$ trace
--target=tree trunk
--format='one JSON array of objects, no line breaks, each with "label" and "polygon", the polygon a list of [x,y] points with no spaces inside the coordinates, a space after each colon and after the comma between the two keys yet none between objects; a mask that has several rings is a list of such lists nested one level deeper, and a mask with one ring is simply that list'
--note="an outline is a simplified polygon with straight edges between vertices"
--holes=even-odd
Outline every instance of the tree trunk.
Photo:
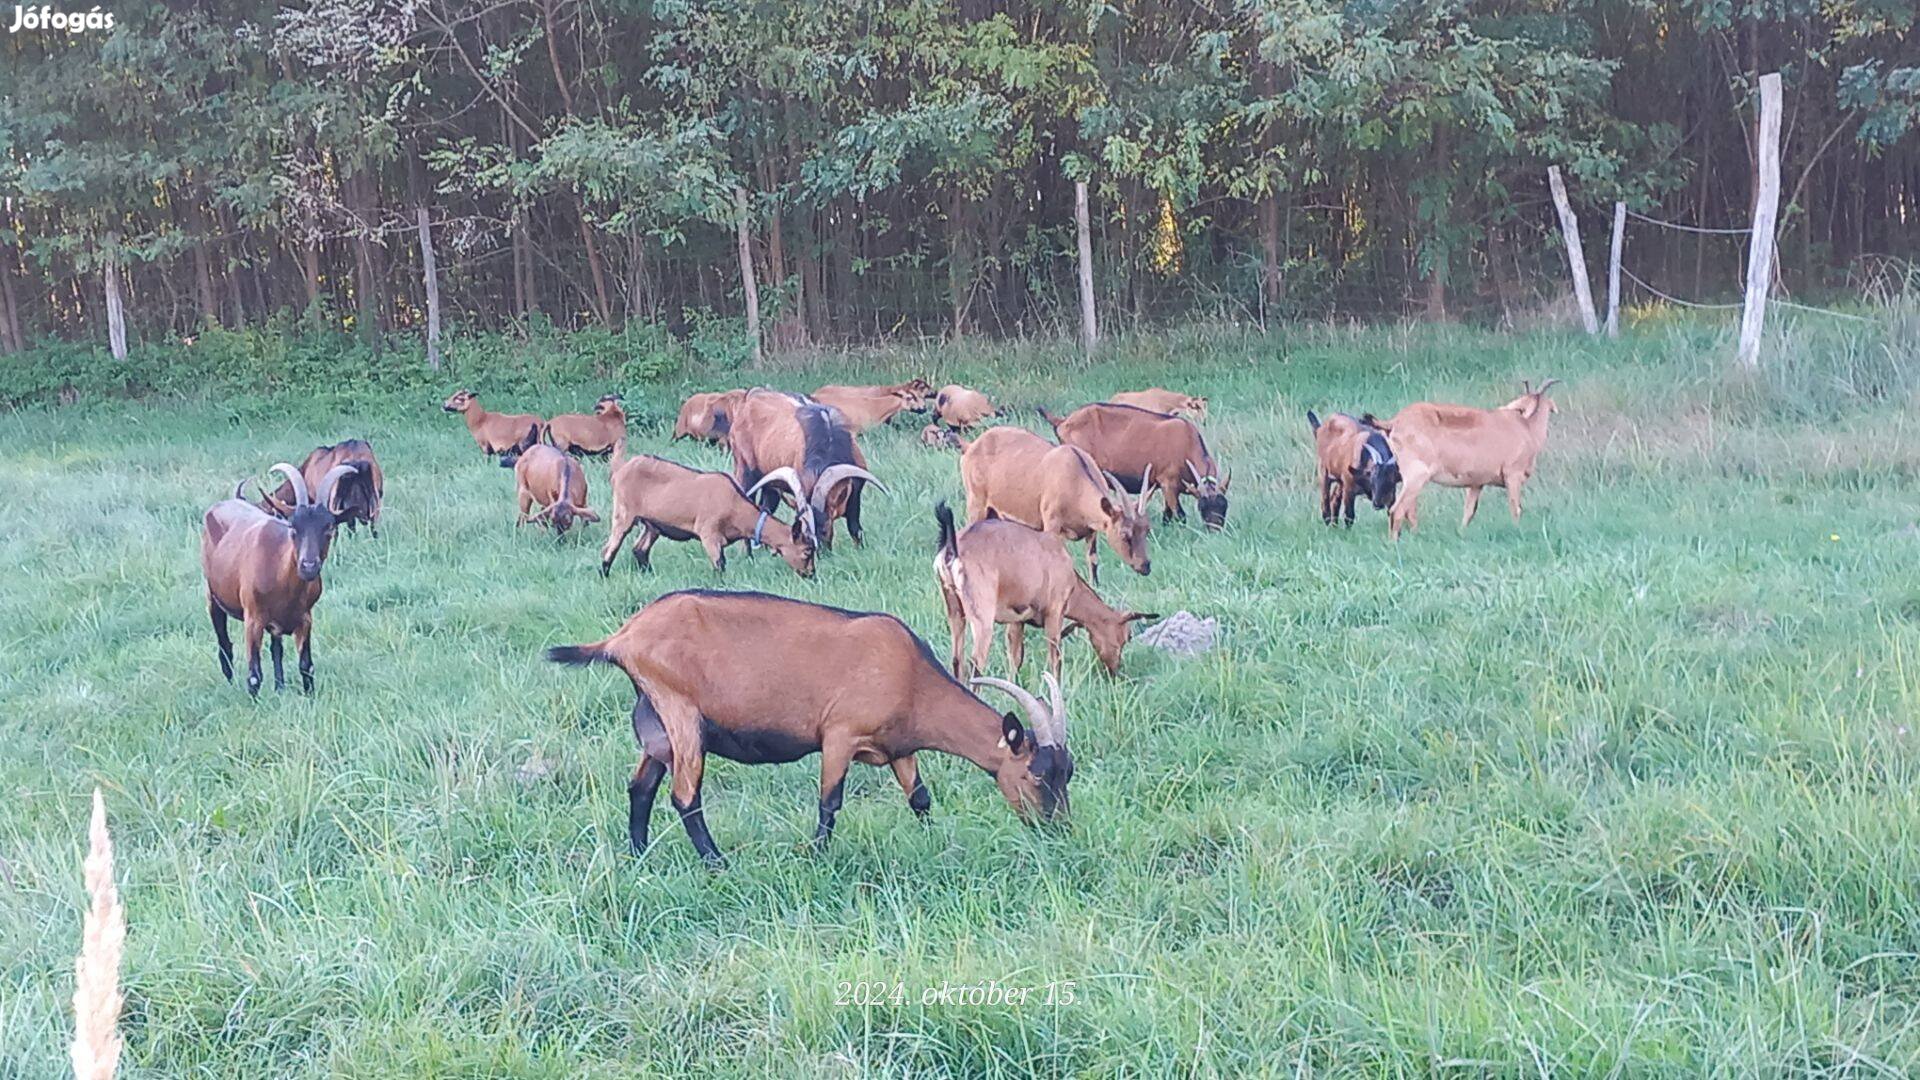
[{"label": "tree trunk", "polygon": [[611,323],[611,303],[603,261],[582,200],[576,195],[573,202],[586,255],[594,292],[589,298],[597,318],[603,324]]},{"label": "tree trunk", "polygon": [[1587,269],[1579,234],[1577,220],[1570,206],[1558,166],[1549,166],[1548,173],[1551,193],[1559,219],[1567,252],[1577,302],[1586,332],[1591,335],[1598,333],[1599,328],[1592,298]]},{"label": "tree trunk", "polygon": [[1081,336],[1084,351],[1090,358],[1097,344],[1098,336],[1094,299],[1094,283],[1092,262],[1087,183],[1083,179],[1074,182],[1075,204],[1074,208],[1077,240],[1078,281],[1081,321]]},{"label": "tree trunk", "polygon": [[747,331],[752,344],[752,359],[757,365],[763,357],[760,332],[759,296],[752,259],[750,222],[747,195],[744,189],[735,188],[738,253],[746,311]]},{"label": "tree trunk", "polygon": [[0,338],[4,339],[8,352],[24,351],[26,344],[21,330],[20,307],[15,284],[16,270],[20,262],[12,245],[0,244]]},{"label": "tree trunk", "polygon": [[952,192],[948,221],[949,230],[948,280],[951,308],[950,338],[954,341],[960,341],[967,333],[967,315],[971,294],[971,271],[965,214],[966,204],[964,193],[956,186]]},{"label": "tree trunk", "polygon": [[1273,307],[1279,303],[1283,294],[1281,274],[1281,219],[1279,195],[1277,191],[1268,193],[1260,200],[1259,209],[1262,250],[1262,265],[1260,294],[1262,319],[1273,318]]},{"label": "tree trunk", "polygon": [[212,242],[209,220],[204,208],[196,201],[190,201],[190,225],[196,234],[192,255],[197,304],[200,319],[203,324],[210,324],[218,320],[218,303],[214,288],[209,246]]}]

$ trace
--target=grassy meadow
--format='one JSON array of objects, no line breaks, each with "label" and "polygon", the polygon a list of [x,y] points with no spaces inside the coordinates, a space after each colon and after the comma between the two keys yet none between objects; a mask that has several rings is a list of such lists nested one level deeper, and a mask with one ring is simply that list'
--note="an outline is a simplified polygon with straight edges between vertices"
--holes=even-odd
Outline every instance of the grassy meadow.
[{"label": "grassy meadow", "polygon": [[[1077,635],[1067,646],[1075,822],[1067,830],[1023,828],[988,778],[959,759],[922,755],[935,814],[916,822],[888,771],[855,765],[831,851],[812,855],[818,760],[753,769],[710,758],[704,800],[727,870],[706,870],[661,796],[648,855],[626,854],[631,690],[619,672],[563,670],[538,659],[545,645],[596,639],[661,592],[717,584],[696,545],[661,542],[647,576],[623,556],[606,582],[595,570],[604,522],[564,538],[514,526],[511,473],[484,462],[440,400],[345,387],[321,400],[113,402],[0,416],[0,1077],[64,1075],[89,792],[104,788],[129,924],[122,1076],[1215,1075],[1914,1074],[1920,1066],[1920,422],[1914,342],[1790,332],[1760,378],[1733,377],[1725,335],[1682,324],[1638,326],[1619,342],[1423,328],[1184,333],[1122,341],[1092,367],[1053,344],[873,352],[626,387],[637,448],[722,468],[723,451],[665,442],[674,404],[691,388],[927,377],[983,385],[1037,429],[1030,405],[1064,406],[1155,383],[1210,396],[1209,440],[1235,476],[1227,532],[1155,525],[1150,578],[1103,554],[1103,594],[1142,610],[1217,617],[1222,647],[1187,660],[1132,646],[1122,678],[1106,680]],[[200,514],[241,476],[350,434],[371,438],[388,474],[384,532],[337,538],[316,620],[317,695],[246,693],[219,678],[197,561]],[[1459,491],[1428,488],[1419,531],[1390,546],[1383,516],[1364,505],[1351,532],[1320,526],[1303,409],[1388,412],[1420,398],[1494,405],[1549,374],[1561,408],[1517,527],[1496,492],[1463,534]],[[891,493],[868,498],[868,546],[839,545],[808,582],[733,548],[724,585],[897,614],[945,653],[945,622],[930,572],[934,499],[960,499],[955,455],[922,448],[905,421],[864,441]],[[541,400],[500,400],[472,373],[456,376],[493,407],[585,408],[605,386],[554,386]],[[1034,989],[1017,1007],[922,999],[926,990],[990,982]],[[590,462],[592,505],[606,506],[606,465]],[[856,980],[877,1004],[841,1003]],[[1045,654],[1030,638],[1027,683]]]}]

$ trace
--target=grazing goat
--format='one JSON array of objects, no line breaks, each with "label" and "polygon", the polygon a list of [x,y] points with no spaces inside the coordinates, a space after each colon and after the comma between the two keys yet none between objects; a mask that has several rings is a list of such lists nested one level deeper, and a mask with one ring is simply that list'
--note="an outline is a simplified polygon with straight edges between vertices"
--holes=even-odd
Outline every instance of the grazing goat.
[{"label": "grazing goat", "polygon": [[686,438],[719,443],[725,443],[730,427],[730,414],[747,393],[743,388],[728,391],[696,393],[688,397],[679,410],[671,438],[675,440]]},{"label": "grazing goat", "polygon": [[487,412],[472,391],[461,389],[443,402],[443,411],[462,413],[466,426],[486,458],[523,449],[538,441],[544,421],[535,414],[512,414]]},{"label": "grazing goat", "polygon": [[1513,520],[1520,521],[1523,486],[1532,474],[1536,458],[1548,436],[1550,415],[1558,408],[1545,394],[1559,380],[1549,379],[1536,389],[1523,382],[1523,394],[1495,410],[1422,402],[1404,407],[1386,426],[1399,459],[1404,485],[1389,513],[1389,534],[1396,539],[1403,523],[1417,529],[1417,499],[1427,482],[1466,489],[1462,529],[1473,520],[1483,486],[1505,487]]},{"label": "grazing goat", "polygon": [[996,409],[985,394],[956,384],[949,384],[941,389],[936,395],[933,408],[939,420],[951,428],[958,430],[968,429],[995,415]]},{"label": "grazing goat", "polygon": [[844,516],[850,535],[856,544],[862,543],[861,504],[866,485],[886,490],[866,468],[866,461],[851,431],[842,422],[836,410],[806,398],[771,390],[757,389],[746,394],[735,409],[727,440],[735,465],[733,475],[750,497],[759,494],[759,506],[770,511],[778,507],[783,496],[770,483],[776,475],[795,499],[797,523],[819,549],[831,548],[834,522]]},{"label": "grazing goat", "polygon": [[1056,446],[1022,427],[992,427],[966,446],[959,461],[970,524],[994,515],[1011,519],[1067,542],[1086,540],[1088,579],[1097,583],[1096,541],[1104,536],[1110,548],[1134,571],[1145,576],[1152,570],[1147,546],[1150,524],[1146,511],[1149,488],[1136,497],[1128,495],[1111,475],[1103,474],[1088,454],[1074,446]]},{"label": "grazing goat", "polygon": [[1346,414],[1334,414],[1323,423],[1311,409],[1305,414],[1315,439],[1320,485],[1321,515],[1324,523],[1333,526],[1343,507],[1346,526],[1353,525],[1356,496],[1365,491],[1376,509],[1387,510],[1391,505],[1400,480],[1399,464],[1388,438],[1389,429],[1368,414],[1358,419]]},{"label": "grazing goat", "polygon": [[1116,393],[1108,399],[1110,403],[1132,406],[1167,415],[1183,415],[1198,419],[1206,419],[1208,403],[1206,398],[1189,395],[1156,387],[1144,391]]},{"label": "grazing goat", "polygon": [[[1026,627],[1039,627],[1047,637],[1047,669],[1056,680],[1060,675],[1062,637],[1083,626],[1096,653],[1109,675],[1117,675],[1133,622],[1158,615],[1111,609],[1075,572],[1066,549],[1057,538],[1014,521],[995,518],[975,522],[956,535],[953,513],[944,501],[935,506],[940,540],[933,566],[946,608],[951,638],[953,672],[963,680],[986,666],[994,623],[1005,623],[1010,675],[1017,679],[1023,660]],[[962,659],[963,636],[970,631],[973,642],[970,664]]]},{"label": "grazing goat", "polygon": [[925,412],[928,407],[929,386],[924,379],[917,378],[905,383],[891,386],[858,386],[836,385],[822,386],[811,395],[814,400],[840,410],[849,429],[856,434],[889,422],[902,411]]},{"label": "grazing goat", "polygon": [[276,691],[284,689],[283,636],[294,635],[303,692],[312,692],[311,613],[322,592],[321,570],[337,525],[333,501],[340,480],[368,468],[362,463],[335,464],[322,476],[311,499],[305,479],[291,463],[277,463],[271,469],[284,475],[291,488],[291,514],[283,521],[243,499],[244,480],[230,498],[214,505],[204,514],[201,559],[221,673],[230,683],[233,676],[233,647],[228,630],[229,618],[242,619],[248,662],[247,692],[256,698],[262,681],[260,648],[263,635],[270,634]]},{"label": "grazing goat", "polygon": [[[515,454],[502,455],[501,467],[511,467],[515,470],[518,507],[517,526],[545,518],[557,536],[564,536],[576,518],[586,522],[596,522],[600,517],[588,507],[587,481],[584,468],[576,459],[552,447],[540,443]],[[529,510],[537,505],[543,508],[529,517]]]},{"label": "grazing goat", "polygon": [[817,848],[830,840],[850,761],[890,766],[915,813],[923,816],[932,805],[913,756],[926,749],[962,756],[992,774],[1004,796],[1024,820],[1066,815],[1073,762],[1066,745],[1066,712],[1057,681],[1047,678],[1050,707],[1009,682],[975,680],[1006,691],[1025,709],[1029,725],[995,712],[943,669],[927,644],[892,614],[859,613],[758,593],[685,591],[654,599],[602,642],[549,648],[548,660],[573,665],[605,662],[622,668],[637,691],[632,723],[642,756],[629,785],[629,839],[636,854],[647,847],[650,810],[660,781],[672,771],[671,800],[695,848],[712,865],[723,861],[705,825],[701,794],[705,754],[710,752],[747,764],[783,763],[821,753]]},{"label": "grazing goat", "polygon": [[[345,524],[355,530],[364,521],[375,538],[383,500],[383,475],[369,442],[359,439],[350,439],[311,450],[299,468],[308,490],[318,490],[321,480],[336,465],[364,463],[367,468],[355,470],[341,480],[333,495],[332,506],[337,524]],[[291,516],[296,505],[294,485],[285,479],[274,492],[263,496],[261,507],[283,518]]]},{"label": "grazing goat", "polygon": [[662,458],[643,455],[627,459],[624,438],[614,445],[611,474],[612,498],[610,533],[602,551],[601,574],[606,577],[622,542],[636,524],[643,528],[632,549],[637,566],[650,571],[650,551],[657,539],[700,541],[716,573],[725,571],[725,547],[739,541],[769,547],[802,578],[814,575],[815,548],[803,531],[779,521],[747,498],[730,474],[697,470]]},{"label": "grazing goat", "polygon": [[545,426],[546,441],[557,449],[578,455],[609,455],[616,441],[624,437],[627,429],[622,395],[612,392],[600,398],[596,403],[592,414],[564,414],[553,417]]},{"label": "grazing goat", "polygon": [[1126,491],[1145,493],[1141,482],[1150,467],[1160,478],[1165,507],[1162,520],[1185,519],[1179,498],[1191,493],[1196,499],[1201,518],[1209,529],[1223,529],[1227,511],[1230,474],[1223,476],[1198,429],[1191,421],[1125,405],[1097,403],[1086,405],[1060,419],[1042,408],[1037,411],[1054,429],[1061,442],[1084,449],[1101,469],[1115,476]]}]

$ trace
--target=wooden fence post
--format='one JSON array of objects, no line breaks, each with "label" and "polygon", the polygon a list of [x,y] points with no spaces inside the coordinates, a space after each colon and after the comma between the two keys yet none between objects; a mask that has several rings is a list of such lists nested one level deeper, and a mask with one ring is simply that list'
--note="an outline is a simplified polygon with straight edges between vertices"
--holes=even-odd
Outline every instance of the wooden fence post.
[{"label": "wooden fence post", "polygon": [[430,370],[438,371],[440,367],[439,343],[441,327],[440,297],[438,284],[436,255],[432,239],[429,208],[424,204],[416,207],[416,223],[423,269],[423,283],[427,308],[426,339],[427,358]]},{"label": "wooden fence post", "polygon": [[1738,363],[1749,369],[1757,368],[1767,296],[1772,281],[1775,237],[1780,185],[1781,78],[1778,72],[1761,75],[1757,148],[1758,154],[1758,184],[1746,272],[1745,293],[1738,350]]},{"label": "wooden fence post", "polygon": [[[102,266],[110,350],[115,360],[125,360],[127,356],[126,330],[118,260],[110,249],[103,258]],[[109,247],[118,243],[118,236],[109,236]]]},{"label": "wooden fence post", "polygon": [[1077,238],[1078,275],[1082,338],[1084,350],[1090,358],[1095,348],[1098,336],[1095,310],[1087,184],[1085,180],[1076,180],[1075,185],[1075,215]]},{"label": "wooden fence post", "polygon": [[1619,330],[1618,322],[1621,282],[1622,254],[1627,207],[1624,201],[1615,201],[1611,240],[1608,285],[1608,303],[1605,330],[1607,338],[1617,338]]},{"label": "wooden fence post", "polygon": [[746,307],[747,329],[752,342],[752,359],[757,365],[763,358],[760,330],[759,299],[751,252],[748,199],[744,188],[735,188],[737,220],[738,254]]},{"label": "wooden fence post", "polygon": [[1568,256],[1576,297],[1586,332],[1590,334],[1598,334],[1599,328],[1590,288],[1588,273],[1580,240],[1577,221],[1570,206],[1558,166],[1549,166],[1548,173],[1551,193],[1557,212]]}]

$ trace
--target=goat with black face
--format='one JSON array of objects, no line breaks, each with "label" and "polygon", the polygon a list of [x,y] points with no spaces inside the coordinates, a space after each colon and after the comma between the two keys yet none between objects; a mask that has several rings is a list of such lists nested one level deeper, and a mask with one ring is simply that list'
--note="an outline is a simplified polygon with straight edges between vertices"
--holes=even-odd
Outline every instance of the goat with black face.
[{"label": "goat with black face", "polygon": [[344,477],[365,473],[366,463],[336,464],[322,478],[311,498],[302,473],[289,463],[277,463],[272,470],[283,474],[292,488],[293,505],[284,521],[242,498],[243,480],[232,497],[212,506],[203,518],[202,564],[222,675],[232,680],[233,647],[228,632],[228,619],[242,618],[248,657],[248,692],[256,696],[262,681],[260,648],[263,636],[270,634],[276,691],[284,688],[283,635],[294,635],[303,690],[312,692],[311,613],[322,592],[321,572],[336,526],[335,490]]},{"label": "goat with black face", "polygon": [[1321,513],[1324,524],[1333,525],[1344,510],[1345,525],[1353,525],[1355,499],[1364,492],[1377,510],[1390,509],[1400,482],[1399,463],[1388,437],[1391,429],[1368,413],[1357,419],[1347,414],[1334,414],[1323,422],[1310,410],[1306,416],[1314,437],[1320,476]]},{"label": "goat with black face", "polygon": [[1050,704],[1001,680],[973,680],[1011,695],[1026,714],[1027,724],[1011,712],[1000,716],[946,671],[926,643],[891,614],[853,612],[759,593],[688,591],[666,595],[646,605],[612,635],[596,643],[549,648],[548,660],[568,664],[608,663],[623,669],[637,690],[632,722],[642,757],[629,785],[629,839],[636,853],[648,844],[648,821],[657,787],[672,772],[671,799],[697,852],[712,864],[722,859],[705,826],[701,797],[704,756],[710,752],[748,764],[791,762],[817,752],[822,756],[816,844],[823,847],[831,836],[850,762],[889,766],[916,814],[928,813],[932,801],[920,779],[915,754],[931,748],[965,758],[993,775],[1004,796],[1023,820],[1046,820],[1066,815],[1073,763],[1066,744],[1066,709],[1057,681],[1046,676]]}]

